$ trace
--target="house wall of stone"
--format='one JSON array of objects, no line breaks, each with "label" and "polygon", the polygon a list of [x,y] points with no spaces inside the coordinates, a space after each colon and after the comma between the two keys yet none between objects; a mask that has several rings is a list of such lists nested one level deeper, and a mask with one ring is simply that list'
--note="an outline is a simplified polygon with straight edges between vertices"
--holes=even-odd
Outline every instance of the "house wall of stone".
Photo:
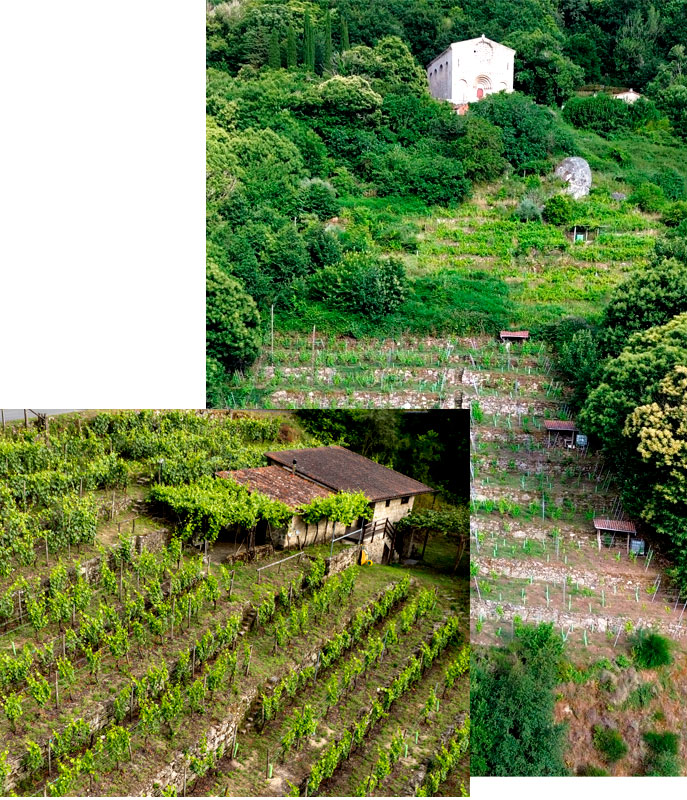
[{"label": "house wall of stone", "polygon": [[294,515],[287,526],[271,533],[272,542],[276,549],[296,548],[300,545],[304,546],[307,536],[307,545],[331,541],[333,530],[335,537],[343,535],[347,527],[340,523],[334,523],[330,521],[328,525],[324,519],[317,524],[306,525],[301,516]]},{"label": "house wall of stone", "polygon": [[388,519],[393,523],[397,522],[408,514],[412,509],[415,497],[411,496],[405,504],[401,503],[401,498],[391,499],[388,508],[384,500],[378,502],[374,505],[372,521]]}]

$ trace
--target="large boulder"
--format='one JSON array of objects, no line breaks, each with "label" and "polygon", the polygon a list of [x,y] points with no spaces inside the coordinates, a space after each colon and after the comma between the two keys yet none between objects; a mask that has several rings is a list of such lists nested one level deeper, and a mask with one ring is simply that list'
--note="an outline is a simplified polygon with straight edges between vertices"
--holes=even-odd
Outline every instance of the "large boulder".
[{"label": "large boulder", "polygon": [[555,175],[568,183],[567,193],[571,195],[574,199],[578,199],[589,194],[592,183],[592,175],[590,167],[588,163],[585,159],[578,157],[568,157],[559,163],[555,170]]}]

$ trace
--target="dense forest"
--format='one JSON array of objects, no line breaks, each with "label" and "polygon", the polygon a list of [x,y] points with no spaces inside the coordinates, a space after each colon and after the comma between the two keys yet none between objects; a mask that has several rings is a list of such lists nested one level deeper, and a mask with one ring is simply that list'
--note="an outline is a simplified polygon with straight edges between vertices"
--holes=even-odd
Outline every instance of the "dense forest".
[{"label": "dense forest", "polygon": [[[656,6],[641,0],[528,0],[518,3],[469,1],[462,4],[392,0],[306,3],[252,1],[209,4],[207,20],[207,241],[207,375],[209,404],[225,403],[222,387],[256,360],[272,324],[277,331],[317,331],[365,339],[370,336],[493,333],[508,325],[519,325],[548,340],[558,354],[558,367],[575,392],[573,404],[586,431],[605,447],[621,478],[626,510],[664,535],[672,548],[677,582],[687,586],[686,500],[687,496],[687,192],[687,0],[672,0]],[[515,93],[487,96],[462,117],[428,95],[423,66],[451,42],[483,34],[516,48]],[[422,220],[471,203],[485,185],[494,233],[476,241],[483,256],[496,254],[498,230],[513,229],[518,245],[498,256],[512,272],[487,272],[466,261],[466,268],[419,268],[418,247],[437,252],[445,243],[424,233]],[[574,252],[564,237],[568,226],[579,222],[612,230],[596,244],[599,261],[581,282],[596,286],[589,302],[573,276],[546,259],[549,252]],[[585,156],[594,171],[594,189],[584,201],[571,201],[551,179],[552,166],[564,155]],[[542,271],[550,282],[548,302],[520,302]],[[643,94],[632,106],[610,97],[607,87],[632,87]]]}]

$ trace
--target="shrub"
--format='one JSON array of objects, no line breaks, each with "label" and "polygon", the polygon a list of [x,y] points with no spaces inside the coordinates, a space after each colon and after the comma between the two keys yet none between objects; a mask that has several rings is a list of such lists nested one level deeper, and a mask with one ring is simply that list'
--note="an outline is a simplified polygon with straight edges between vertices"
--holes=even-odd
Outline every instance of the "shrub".
[{"label": "shrub", "polygon": [[648,632],[643,629],[639,629],[635,635],[633,641],[633,655],[636,663],[640,668],[647,669],[654,669],[658,667],[668,665],[672,663],[672,650],[673,644],[668,638],[653,632]]},{"label": "shrub", "polygon": [[309,213],[314,214],[321,220],[325,220],[337,215],[340,207],[336,197],[336,192],[331,184],[318,178],[304,180],[301,187],[300,198],[300,208],[303,213]]},{"label": "shrub", "polygon": [[327,306],[366,314],[371,317],[378,318],[387,315],[397,308],[405,296],[406,281],[403,263],[395,258],[385,259],[371,253],[350,252],[336,265],[321,270],[310,278],[306,284],[309,298],[324,302]]},{"label": "shrub", "polygon": [[626,702],[626,706],[630,708],[640,709],[648,706],[657,693],[653,684],[648,682],[640,685],[633,690],[629,695]]},{"label": "shrub", "polygon": [[522,221],[542,221],[542,207],[531,197],[525,196],[520,202],[514,213],[515,217]]},{"label": "shrub", "polygon": [[670,732],[659,733],[655,732],[646,732],[643,736],[644,740],[648,746],[651,754],[651,759],[647,767],[647,776],[678,776],[682,773],[678,755],[680,738],[678,734]]},{"label": "shrub", "polygon": [[575,201],[568,195],[560,194],[552,197],[547,200],[544,206],[543,215],[544,220],[555,225],[564,225],[569,224],[573,220],[575,208]]},{"label": "shrub", "polygon": [[657,732],[646,732],[643,736],[644,740],[652,751],[657,754],[665,753],[677,755],[679,750],[679,742],[680,738],[678,734],[670,732],[659,733]]},{"label": "shrub", "polygon": [[685,192],[685,179],[675,168],[666,168],[656,173],[653,177],[653,183],[660,187],[663,191],[666,198],[673,201],[684,200],[686,195]]},{"label": "shrub", "polygon": [[670,204],[664,209],[661,220],[666,225],[670,227],[678,227],[683,221],[687,220],[687,201],[679,201]]},{"label": "shrub", "polygon": [[380,195],[414,195],[429,204],[447,204],[453,202],[460,202],[468,196],[471,186],[461,162],[455,158],[448,158],[429,146],[410,148],[395,146],[380,154],[372,157],[372,177]]},{"label": "shrub", "polygon": [[591,764],[587,764],[579,769],[577,773],[578,776],[601,777],[608,776],[608,772],[601,768]]},{"label": "shrub", "polygon": [[518,92],[508,94],[501,92],[486,97],[478,103],[472,104],[468,113],[468,118],[473,115],[486,119],[500,129],[503,141],[505,157],[516,169],[520,169],[528,162],[544,159],[558,153],[572,154],[574,150],[574,143],[571,136],[558,124],[553,114],[547,109],[537,105],[527,96]]},{"label": "shrub", "polygon": [[622,758],[627,754],[628,748],[622,736],[617,729],[594,726],[593,741],[594,745],[608,763],[614,763]]},{"label": "shrub", "polygon": [[650,213],[660,211],[663,207],[665,203],[665,196],[662,189],[655,184],[646,182],[638,185],[629,197],[629,201],[639,207],[642,211]]},{"label": "shrub", "polygon": [[601,93],[596,95],[587,97],[572,97],[565,105],[563,109],[563,118],[575,127],[593,131],[601,135],[631,127],[632,123],[628,104],[607,94]]}]

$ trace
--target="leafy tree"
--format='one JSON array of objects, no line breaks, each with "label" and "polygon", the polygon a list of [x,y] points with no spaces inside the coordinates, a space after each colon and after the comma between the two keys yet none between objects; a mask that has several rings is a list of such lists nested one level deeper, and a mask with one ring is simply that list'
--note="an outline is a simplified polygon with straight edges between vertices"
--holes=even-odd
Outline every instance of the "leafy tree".
[{"label": "leafy tree", "polygon": [[411,149],[395,146],[371,158],[371,174],[380,194],[387,195],[416,195],[429,204],[447,204],[464,200],[471,190],[471,184],[460,161],[431,151],[427,145]]},{"label": "leafy tree", "polygon": [[207,351],[209,357],[214,358],[228,370],[240,370],[250,365],[258,355],[260,345],[259,316],[255,303],[247,294],[236,280],[221,272],[219,268],[209,262],[208,267],[206,288],[207,318]]},{"label": "leafy tree", "polygon": [[339,202],[336,197],[336,192],[331,184],[318,178],[306,179],[303,183],[301,191],[300,207],[302,212],[316,215],[321,220],[325,220],[337,215],[340,207]]},{"label": "leafy tree", "polygon": [[273,69],[281,69],[281,48],[279,40],[279,35],[276,29],[272,31],[270,36],[268,56],[268,66]]},{"label": "leafy tree", "polygon": [[341,58],[341,70],[343,74],[363,76],[369,80],[373,89],[382,94],[393,92],[400,94],[410,93],[420,95],[427,92],[427,83],[425,74],[401,38],[394,36],[381,38],[373,48],[361,45],[345,51]]},{"label": "leafy tree", "polygon": [[311,20],[310,13],[307,9],[304,15],[303,51],[302,64],[308,71],[314,71],[315,67],[315,48],[314,31]]},{"label": "leafy tree", "polygon": [[592,332],[587,327],[575,332],[569,340],[563,343],[560,349],[558,366],[565,376],[568,383],[572,385],[574,389],[572,404],[575,408],[579,408],[586,398],[589,390],[592,386],[598,370],[600,357],[597,340]]},{"label": "leafy tree", "polygon": [[649,213],[661,211],[665,205],[665,197],[662,189],[654,183],[645,182],[638,185],[629,197],[629,201],[637,205],[641,210]]},{"label": "leafy tree", "polygon": [[457,151],[467,175],[471,180],[478,182],[493,181],[502,175],[507,166],[507,162],[503,156],[504,152],[503,139],[499,128],[482,118],[468,115],[466,119],[463,135],[458,142]]},{"label": "leafy tree", "polygon": [[287,34],[286,57],[286,63],[287,69],[295,69],[297,66],[297,46],[295,30],[290,22],[289,24]]},{"label": "leafy tree", "polygon": [[339,308],[366,314],[372,318],[380,318],[394,311],[401,303],[405,294],[405,273],[402,263],[396,259],[383,259],[373,254],[350,252],[345,255],[339,264],[319,270],[308,282],[308,294],[312,299],[321,301],[331,308]]},{"label": "leafy tree", "polygon": [[601,83],[601,68],[602,64],[596,40],[588,31],[584,33],[574,33],[567,38],[563,46],[563,52],[573,62],[582,68],[584,72],[584,78],[587,83]]},{"label": "leafy tree", "polygon": [[512,644],[500,651],[478,657],[471,669],[471,774],[498,776],[549,776],[566,774],[563,756],[565,728],[554,721],[554,689],[558,682],[558,671],[563,645],[551,623],[542,623],[537,627],[520,625],[516,627],[516,637]]},{"label": "leafy tree", "polygon": [[552,155],[572,152],[573,146],[571,139],[558,128],[555,118],[550,111],[537,105],[529,98],[518,92],[508,94],[500,93],[489,95],[478,103],[471,105],[467,116],[475,115],[487,120],[500,129],[504,147],[504,155],[514,168],[520,169],[529,162],[545,159]]},{"label": "leafy tree", "polygon": [[667,323],[676,315],[687,312],[687,262],[673,258],[663,258],[654,254],[649,265],[634,272],[615,289],[603,313],[601,341],[604,352],[616,357],[626,344],[629,336],[633,333]]},{"label": "leafy tree", "polygon": [[684,399],[687,382],[682,365],[687,364],[687,314],[680,314],[666,324],[632,335],[618,356],[605,362],[596,386],[590,393],[580,416],[580,424],[602,441],[619,474],[625,507],[630,514],[643,519],[665,538],[672,551],[675,567],[672,573],[682,589],[687,585],[686,486],[687,462],[683,454],[687,451],[681,443],[684,438]]},{"label": "leafy tree", "polygon": [[602,135],[630,128],[633,123],[629,105],[623,101],[602,92],[588,97],[572,97],[566,103],[563,109],[563,117],[575,127],[593,131]]},{"label": "leafy tree", "polygon": [[539,103],[546,105],[559,105],[569,98],[577,87],[582,84],[584,77],[583,69],[577,65],[563,53],[560,41],[552,34],[537,30],[532,32],[518,31],[509,36],[504,43],[517,51],[516,67],[514,77],[514,82],[517,89],[523,91]]},{"label": "leafy tree", "polygon": [[558,194],[548,199],[544,205],[542,214],[545,221],[555,225],[568,225],[573,221],[575,212],[575,202],[568,194]]}]

